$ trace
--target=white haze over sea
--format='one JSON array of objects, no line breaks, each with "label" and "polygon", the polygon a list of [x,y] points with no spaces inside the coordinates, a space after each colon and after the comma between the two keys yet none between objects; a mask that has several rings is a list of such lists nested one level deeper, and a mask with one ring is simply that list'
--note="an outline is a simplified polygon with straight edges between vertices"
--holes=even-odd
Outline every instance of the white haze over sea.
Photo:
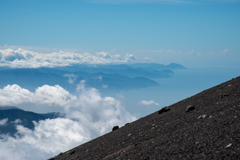
[{"label": "white haze over sea", "polygon": [[[0,135],[0,148],[1,152],[0,157],[1,160],[40,160],[49,158],[83,143],[111,131],[112,127],[116,125],[122,126],[126,123],[136,120],[136,117],[132,115],[122,106],[121,102],[111,97],[102,97],[98,90],[94,88],[85,88],[85,81],[81,81],[77,88],[79,95],[73,95],[58,85],[53,86],[45,85],[37,88],[34,93],[17,85],[9,85],[0,90],[0,98],[2,105],[7,105],[18,106],[22,104],[30,104],[34,107],[40,104],[50,106],[58,107],[62,108],[66,117],[62,118],[50,119],[42,120],[38,122],[34,122],[35,128],[31,130],[22,126],[21,124],[17,124],[16,127],[19,135],[15,138],[5,135]],[[2,125],[6,124],[7,119],[0,120]]]},{"label": "white haze over sea", "polygon": [[[234,67],[224,68],[188,68],[188,66],[186,70],[174,70],[175,74],[171,78],[155,79],[161,86],[138,89],[119,93],[115,97],[113,93],[111,96],[117,98],[121,97],[122,102],[128,111],[132,114],[139,118],[145,116],[154,112],[165,106],[168,106],[179,101],[192,96],[202,91],[224,82],[230,80],[235,77],[240,76],[240,66],[233,68]],[[143,100],[149,102],[144,104],[152,103],[149,105],[144,105]],[[105,93],[102,95],[111,95],[109,93]]]}]

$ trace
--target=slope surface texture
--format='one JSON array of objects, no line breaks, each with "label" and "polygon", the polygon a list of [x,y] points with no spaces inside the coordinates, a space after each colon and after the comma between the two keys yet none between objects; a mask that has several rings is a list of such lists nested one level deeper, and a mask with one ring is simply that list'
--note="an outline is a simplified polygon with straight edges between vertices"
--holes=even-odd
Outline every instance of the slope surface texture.
[{"label": "slope surface texture", "polygon": [[128,124],[118,129],[63,153],[61,153],[55,157],[49,158],[52,160],[111,160],[119,159],[123,160],[128,159],[144,160],[153,159],[166,159],[171,160],[182,159],[240,159],[240,76],[231,80],[204,91],[158,111],[138,120]]}]

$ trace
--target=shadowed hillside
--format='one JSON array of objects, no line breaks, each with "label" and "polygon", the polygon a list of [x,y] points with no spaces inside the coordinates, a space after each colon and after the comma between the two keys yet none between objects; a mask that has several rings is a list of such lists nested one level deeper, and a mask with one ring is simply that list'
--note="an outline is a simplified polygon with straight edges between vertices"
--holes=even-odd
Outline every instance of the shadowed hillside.
[{"label": "shadowed hillside", "polygon": [[64,116],[59,113],[55,112],[51,113],[41,114],[36,113],[22,110],[22,109],[15,107],[0,107],[0,120],[6,119],[7,120],[6,124],[2,125],[0,125],[0,134],[8,134],[11,136],[15,136],[15,135],[17,132],[16,126],[19,125],[21,125],[27,128],[32,130],[34,129],[34,125],[33,121],[39,122],[40,120],[51,119],[57,118],[62,116]]},{"label": "shadowed hillside", "polygon": [[238,77],[229,81],[216,86],[158,111],[136,121],[128,124],[118,129],[93,140],[72,149],[55,157],[51,158],[51,160],[77,160],[84,159],[95,160],[132,159],[144,160],[149,159],[240,159],[240,77]]}]

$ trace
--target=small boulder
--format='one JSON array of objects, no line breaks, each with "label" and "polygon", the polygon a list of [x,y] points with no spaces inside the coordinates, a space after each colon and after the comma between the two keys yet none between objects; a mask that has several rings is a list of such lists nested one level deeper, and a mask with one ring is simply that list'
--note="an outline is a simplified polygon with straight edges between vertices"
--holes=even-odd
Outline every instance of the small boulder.
[{"label": "small boulder", "polygon": [[112,129],[112,131],[114,131],[120,128],[118,127],[120,126],[114,126]]},{"label": "small boulder", "polygon": [[74,150],[70,152],[70,155],[75,153],[77,151]]},{"label": "small boulder", "polygon": [[229,96],[229,94],[225,93],[224,93],[220,95],[220,100],[223,100],[224,98]]},{"label": "small boulder", "polygon": [[186,112],[188,112],[195,109],[196,108],[192,105],[188,105],[186,109]]},{"label": "small boulder", "polygon": [[158,111],[158,114],[161,114],[170,110],[172,110],[168,107],[166,107],[162,108],[162,109]]},{"label": "small boulder", "polygon": [[225,148],[228,148],[232,146],[232,143],[228,144]]}]

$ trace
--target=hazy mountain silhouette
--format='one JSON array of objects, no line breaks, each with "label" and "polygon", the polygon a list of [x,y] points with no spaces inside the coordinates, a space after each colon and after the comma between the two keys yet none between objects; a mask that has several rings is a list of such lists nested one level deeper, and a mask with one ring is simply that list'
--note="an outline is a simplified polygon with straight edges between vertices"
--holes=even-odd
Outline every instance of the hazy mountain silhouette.
[{"label": "hazy mountain silhouette", "polygon": [[28,111],[25,111],[16,107],[0,107],[0,120],[7,119],[7,120],[6,124],[2,125],[0,125],[0,134],[8,134],[11,136],[15,136],[13,135],[17,132],[16,127],[16,125],[21,125],[25,127],[30,129],[34,129],[34,126],[33,121],[39,122],[40,120],[44,120],[48,118],[53,119],[53,118],[62,117],[60,113],[52,113],[40,114]]},{"label": "hazy mountain silhouette", "polygon": [[[89,86],[94,87],[100,90],[107,88],[117,90],[125,90],[156,86],[160,85],[153,79],[160,78],[167,78],[171,77],[175,73],[168,68],[172,68],[184,69],[183,65],[175,64],[166,65],[157,64],[130,64],[133,66],[127,65],[100,65],[96,66],[90,65],[77,65],[64,67],[48,68],[26,68],[8,69],[4,68],[4,70],[0,69],[0,78],[1,76],[0,87],[2,88],[7,85],[17,84],[22,87],[34,91],[38,87],[46,84],[49,85],[59,85],[71,92],[75,92],[76,87],[78,83],[82,80],[87,80],[85,85]],[[72,82],[68,83],[70,77],[73,76]],[[143,68],[139,67],[139,65],[143,65]]]}]

